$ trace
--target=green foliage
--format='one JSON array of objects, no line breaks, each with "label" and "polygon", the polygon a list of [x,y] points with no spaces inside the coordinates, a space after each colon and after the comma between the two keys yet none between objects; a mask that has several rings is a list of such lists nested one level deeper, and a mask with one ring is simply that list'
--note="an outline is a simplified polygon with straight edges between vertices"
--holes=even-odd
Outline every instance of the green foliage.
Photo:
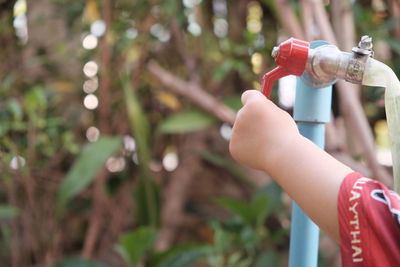
[{"label": "green foliage", "polygon": [[135,93],[132,89],[127,78],[122,78],[125,99],[130,127],[136,139],[140,172],[140,177],[138,186],[135,190],[134,196],[136,201],[136,208],[137,216],[140,225],[149,225],[156,227],[159,223],[161,205],[160,196],[158,185],[154,183],[152,175],[149,168],[151,152],[150,145],[150,131],[148,119],[142,108],[138,99]]},{"label": "green foliage", "polygon": [[395,52],[400,55],[400,41],[392,38],[387,38],[386,41]]},{"label": "green foliage", "polygon": [[253,183],[251,182],[235,162],[230,159],[225,158],[222,156],[212,152],[206,151],[202,151],[198,152],[200,156],[210,163],[218,167],[220,167],[224,169],[230,173],[240,181],[244,183],[253,187],[254,187]]},{"label": "green foliage", "polygon": [[136,217],[139,225],[147,225],[158,226],[160,221],[161,207],[160,187],[151,179],[140,178],[138,185],[134,190],[134,196],[136,211]]},{"label": "green foliage", "polygon": [[[281,234],[278,236],[270,235],[268,230],[265,226],[265,220],[270,215],[272,210],[278,210],[282,203],[272,199],[281,195],[279,189],[276,193],[277,184],[270,184],[258,191],[250,202],[246,202],[230,199],[218,199],[217,202],[233,213],[233,217],[225,221],[212,220],[209,224],[214,234],[214,242],[211,244],[184,244],[175,246],[161,253],[153,253],[154,239],[156,235],[154,228],[150,227],[141,227],[137,230],[124,235],[121,239],[120,244],[118,249],[130,266],[135,266],[139,262],[144,262],[146,266],[169,267],[183,267],[190,266],[197,262],[207,262],[209,266],[214,267],[226,266],[224,267],[278,266],[280,261],[280,257],[274,246],[282,242],[287,233]],[[269,196],[271,192],[272,200]]]},{"label": "green foliage", "polygon": [[8,205],[0,205],[0,219],[3,219],[12,218],[18,215],[18,209],[16,207]]},{"label": "green foliage", "polygon": [[158,128],[158,132],[163,133],[167,133],[171,134],[178,133],[186,133],[200,130],[208,128],[214,125],[218,121],[214,117],[200,110],[190,110],[174,114],[168,117],[159,124]]},{"label": "green foliage", "polygon": [[236,111],[237,111],[243,107],[243,105],[241,101],[241,96],[233,96],[224,100],[223,103],[232,109]]},{"label": "green foliage", "polygon": [[88,187],[95,177],[95,176],[103,166],[106,161],[121,145],[121,139],[116,137],[101,137],[96,143],[90,143],[86,145],[63,181],[59,189],[57,197],[58,197],[57,202],[59,209],[64,209],[68,202],[75,196],[83,190]]},{"label": "green foliage", "polygon": [[102,263],[95,261],[91,261],[83,259],[77,258],[73,258],[71,259],[66,259],[56,263],[51,267],[106,267],[108,266],[103,263]]},{"label": "green foliage", "polygon": [[129,120],[129,123],[137,144],[138,150],[138,158],[140,165],[144,168],[148,168],[148,164],[150,160],[150,128],[148,120],[140,104],[140,100],[138,98],[136,94],[130,86],[128,78],[124,77],[122,81],[123,85],[125,103]]},{"label": "green foliage", "polygon": [[156,230],[151,227],[141,227],[136,230],[125,234],[121,236],[118,248],[119,253],[120,253],[129,265],[131,267],[135,267],[143,258],[150,250],[153,246],[156,238]]},{"label": "green foliage", "polygon": [[[218,199],[217,202],[232,213],[235,216],[224,222],[212,221],[211,226],[214,231],[214,243],[212,247],[212,252],[207,256],[207,260],[210,266],[230,266],[234,267],[239,266],[261,266],[261,264],[277,264],[279,257],[277,253],[273,248],[273,245],[282,242],[282,237],[272,239],[272,235],[270,235],[264,224],[267,217],[272,209],[270,205],[271,202],[268,197],[262,194],[256,194],[251,201],[247,203],[231,199]],[[276,265],[264,265],[267,266],[278,266]]]},{"label": "green foliage", "polygon": [[186,244],[182,245],[178,245],[171,248],[166,251],[156,254],[151,258],[149,262],[149,266],[168,267],[183,267],[190,266],[194,263],[206,257],[210,252],[210,245],[205,245]]},{"label": "green foliage", "polygon": [[[110,174],[104,185],[106,203],[121,203],[121,210],[128,211],[126,216],[116,207],[114,216],[124,216],[124,226],[134,230],[122,236],[119,243],[119,250],[129,265],[134,266],[141,262],[148,267],[184,267],[199,262],[212,267],[280,266],[283,251],[288,249],[287,232],[281,225],[281,215],[287,213],[287,207],[283,207],[281,199],[282,189],[275,183],[270,183],[257,191],[240,167],[219,149],[228,143],[217,145],[219,153],[214,152],[212,144],[222,141],[219,136],[207,135],[198,154],[203,161],[198,163],[212,168],[205,173],[211,177],[230,176],[221,183],[232,183],[225,188],[235,187],[246,197],[252,195],[250,202],[221,197],[217,202],[231,213],[232,217],[226,220],[210,219],[210,214],[197,206],[199,201],[207,201],[203,195],[191,198],[185,205],[196,219],[213,236],[203,239],[202,231],[189,224],[191,242],[200,244],[180,244],[162,252],[154,252],[154,240],[160,226],[161,198],[172,174],[159,168],[167,147],[173,146],[181,160],[181,141],[197,131],[207,131],[219,123],[215,117],[198,109],[186,99],[179,98],[179,109],[170,110],[168,106],[159,105],[154,93],[165,85],[147,71],[147,61],[154,60],[178,78],[197,83],[222,103],[237,111],[241,108],[240,94],[260,80],[262,74],[252,69],[251,55],[256,51],[262,55],[260,66],[262,73],[276,65],[269,55],[280,35],[278,18],[282,16],[274,0],[258,0],[263,14],[260,21],[263,29],[258,33],[248,31],[246,23],[251,16],[246,2],[227,1],[220,15],[215,10],[212,1],[98,1],[41,0],[35,5],[44,12],[28,11],[29,42],[24,45],[18,42],[12,23],[12,1],[1,9],[0,43],[4,44],[0,53],[0,159],[2,171],[0,190],[0,220],[6,222],[1,225],[0,246],[0,262],[6,266],[14,266],[12,258],[20,258],[23,266],[41,266],[50,257],[79,254],[86,240],[93,216],[88,216],[95,205],[91,194],[85,195],[84,201],[71,201],[81,192],[90,186],[109,156],[118,151],[125,160],[125,167],[123,171]],[[387,63],[395,67],[399,62],[400,44],[391,32],[398,23],[389,10],[379,11],[364,1],[357,1],[351,4],[357,34],[368,34],[389,45],[392,54]],[[81,68],[89,59],[99,63],[98,83],[99,89],[94,93],[99,99],[98,109],[88,110],[81,105],[85,93],[81,90],[84,80]],[[370,121],[384,119],[384,109],[377,104],[382,98],[381,91],[369,88],[363,91],[363,103]],[[99,19],[107,24],[107,33],[97,39],[99,43],[97,48],[90,50],[82,49],[82,39],[89,34],[91,23]],[[109,125],[105,133],[114,136],[100,138],[97,142],[85,145],[85,131],[91,126],[99,127],[103,122]],[[52,267],[105,267],[102,263],[75,258],[59,262]],[[136,150],[129,151],[121,146],[121,137],[128,134],[134,135]],[[226,22],[227,33],[222,37],[215,34],[216,18]],[[108,236],[119,234],[109,231],[98,242],[102,248],[116,246]],[[27,163],[17,171],[10,166],[10,160],[20,155]],[[62,222],[54,214],[67,208],[72,203],[77,209],[71,209]],[[55,225],[43,234],[32,229],[32,225],[43,225]],[[156,25],[163,29],[168,41],[161,40],[154,31]],[[301,14],[300,4],[292,0],[290,4],[298,18]],[[201,28],[201,35],[192,34],[189,29],[196,22]],[[61,89],[53,84],[66,83],[70,89]],[[186,6],[190,2],[200,2],[193,10]],[[35,224],[25,223],[26,218],[35,218]],[[189,235],[182,231],[179,243]],[[131,158],[137,156],[139,165],[133,164]],[[58,235],[66,229],[73,234]],[[15,244],[24,243],[17,249],[11,250]],[[107,92],[110,99],[103,99],[103,92]],[[101,224],[101,229],[108,231],[108,225]],[[18,226],[17,234],[9,222]],[[46,25],[55,26],[46,33]],[[25,242],[27,236],[36,242]],[[59,241],[56,236],[63,236],[64,240]],[[376,54],[382,48],[376,45]],[[205,187],[213,184],[200,183]],[[230,195],[229,190],[222,195]]]},{"label": "green foliage", "polygon": [[252,266],[255,267],[278,266],[280,259],[279,261],[279,256],[277,253],[270,251],[265,253],[260,254],[256,260],[255,264]]},{"label": "green foliage", "polygon": [[[241,73],[244,73],[248,71],[248,66],[243,61],[231,59],[227,59],[222,63],[214,70],[214,74],[213,78],[219,81],[223,80],[227,75],[233,71],[237,71]],[[232,47],[232,45],[227,43],[226,46],[225,44],[227,50],[234,49],[236,49],[234,51],[240,54],[244,53],[241,51],[241,47],[237,47],[237,46]]]},{"label": "green foliage", "polygon": [[268,214],[270,210],[269,201],[267,197],[263,195],[256,195],[250,203],[243,203],[239,201],[233,199],[223,198],[217,199],[216,202],[240,218],[245,223],[253,226],[258,227],[262,224]]},{"label": "green foliage", "polygon": [[258,190],[255,195],[255,199],[259,196],[263,196],[268,198],[269,205],[271,209],[270,213],[271,212],[278,212],[281,208],[282,210],[282,200],[281,202],[282,196],[282,189],[276,182],[272,181],[271,182],[267,184],[267,185],[260,188]]}]

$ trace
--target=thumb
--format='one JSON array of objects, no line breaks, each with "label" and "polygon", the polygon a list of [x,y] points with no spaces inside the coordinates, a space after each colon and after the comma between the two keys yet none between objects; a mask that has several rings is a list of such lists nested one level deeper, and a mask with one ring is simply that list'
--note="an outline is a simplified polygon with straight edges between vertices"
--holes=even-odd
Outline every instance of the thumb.
[{"label": "thumb", "polygon": [[252,90],[248,90],[243,93],[241,97],[241,101],[244,106],[249,100],[254,99],[266,99],[266,97],[259,91],[254,89]]}]

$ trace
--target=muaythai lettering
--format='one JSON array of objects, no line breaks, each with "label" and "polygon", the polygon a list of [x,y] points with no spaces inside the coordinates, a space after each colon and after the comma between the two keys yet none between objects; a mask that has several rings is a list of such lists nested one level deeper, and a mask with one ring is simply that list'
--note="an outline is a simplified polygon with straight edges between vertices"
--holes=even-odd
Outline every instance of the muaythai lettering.
[{"label": "muaythai lettering", "polygon": [[361,234],[358,205],[359,205],[359,201],[361,196],[362,185],[363,185],[370,180],[366,178],[361,178],[355,182],[351,191],[351,195],[349,199],[350,207],[349,205],[349,210],[353,215],[350,222],[350,230],[351,242],[352,246],[351,247],[353,251],[352,256],[352,262],[363,262],[363,253],[361,245],[362,241],[360,238]]}]

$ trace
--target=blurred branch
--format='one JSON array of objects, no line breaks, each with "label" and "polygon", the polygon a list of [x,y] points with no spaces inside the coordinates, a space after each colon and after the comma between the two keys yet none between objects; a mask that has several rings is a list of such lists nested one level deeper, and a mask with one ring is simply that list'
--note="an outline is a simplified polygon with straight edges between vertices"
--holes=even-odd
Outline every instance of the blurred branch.
[{"label": "blurred branch", "polygon": [[396,20],[396,22],[394,26],[392,31],[391,31],[395,38],[398,39],[400,38],[400,4],[398,0],[389,0],[388,3],[388,9],[391,14],[392,18]]},{"label": "blurred branch", "polygon": [[355,44],[356,41],[355,30],[353,14],[352,13],[350,0],[343,0],[339,1],[331,1],[331,11],[332,21],[332,25],[335,32],[337,36],[337,45],[345,51],[350,51]]},{"label": "blurred branch", "polygon": [[280,21],[289,36],[301,39],[304,39],[305,34],[300,26],[301,24],[299,23],[297,18],[290,4],[287,0],[275,0],[277,6],[277,10],[281,11],[280,12]]},{"label": "blurred branch", "polygon": [[82,257],[88,259],[92,258],[97,241],[100,236],[99,232],[104,222],[104,210],[107,204],[106,197],[103,191],[103,187],[109,175],[107,171],[103,168],[101,172],[97,177],[93,189],[93,205],[92,212],[90,217],[88,230],[86,236],[82,253]]},{"label": "blurred branch", "polygon": [[184,218],[184,208],[190,187],[194,178],[194,172],[193,168],[199,160],[197,154],[193,153],[193,149],[197,149],[201,143],[197,134],[186,139],[183,144],[180,153],[182,161],[177,169],[172,174],[170,178],[170,182],[163,193],[165,202],[164,203],[161,218],[161,227],[159,231],[156,246],[156,250],[163,251],[167,249],[172,245]]},{"label": "blurred branch", "polygon": [[336,37],[330,24],[329,19],[326,12],[322,2],[321,0],[309,0],[311,1],[311,5],[313,9],[313,13],[315,18],[316,23],[319,27],[320,33],[323,39],[329,42],[337,45]]},{"label": "blurred branch", "polygon": [[157,79],[167,88],[173,92],[177,94],[188,98],[194,103],[203,109],[216,117],[222,121],[233,125],[236,116],[234,111],[228,107],[222,104],[216,99],[211,95],[204,90],[197,84],[185,81],[167,71],[154,61],[150,61],[147,66],[148,71]]},{"label": "blurred branch", "polygon": [[[181,167],[176,170],[171,178],[170,183],[164,193],[165,202],[162,210],[161,221],[161,226],[156,245],[156,250],[166,250],[171,246],[177,233],[183,217],[183,208],[186,201],[188,191],[193,179],[193,167],[198,159],[196,155],[190,151],[193,149],[193,140],[191,139],[190,144],[183,145],[183,152],[184,154],[183,161],[180,165]],[[196,75],[191,75],[192,80],[187,82],[175,76],[163,68],[154,61],[148,63],[147,68],[152,75],[160,81],[163,85],[176,94],[189,98],[194,103],[223,121],[233,125],[235,118],[235,112],[226,106],[220,103],[212,96],[203,90],[198,84]],[[175,36],[181,39],[181,35],[175,28]],[[181,48],[183,54],[184,60],[187,52],[185,48]],[[191,61],[186,61],[187,65]],[[190,168],[185,167],[190,165]]]},{"label": "blurred branch", "polygon": [[313,23],[314,25],[313,21],[312,8],[310,0],[301,0],[300,4],[301,10],[301,18],[304,30],[304,36],[305,40],[310,41],[314,39],[313,32],[312,34]]},{"label": "blurred branch", "polygon": [[176,19],[173,19],[171,22],[172,33],[174,37],[175,41],[175,45],[177,46],[177,49],[189,73],[189,80],[192,82],[196,83],[200,83],[200,77],[198,72],[196,59],[192,52],[187,49],[186,41],[184,37]]},{"label": "blurred branch", "polygon": [[229,12],[228,11],[229,37],[230,39],[237,42],[243,40],[243,29],[245,28],[246,22],[247,6],[250,1],[251,0],[241,0],[239,1],[227,1],[228,8]]},{"label": "blurred branch", "polygon": [[112,50],[110,42],[110,28],[112,24],[112,6],[110,0],[104,0],[103,3],[103,16],[107,29],[101,42],[101,59],[100,65],[101,75],[99,93],[99,117],[100,129],[103,134],[110,134],[109,120],[110,120],[110,93],[111,76],[113,71],[111,61]]}]

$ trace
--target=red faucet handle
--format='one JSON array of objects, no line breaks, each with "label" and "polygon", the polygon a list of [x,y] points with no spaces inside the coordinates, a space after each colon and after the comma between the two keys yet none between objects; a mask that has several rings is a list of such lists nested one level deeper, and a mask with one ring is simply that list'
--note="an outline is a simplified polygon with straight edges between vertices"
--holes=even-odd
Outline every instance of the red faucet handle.
[{"label": "red faucet handle", "polygon": [[278,65],[278,67],[269,72],[264,75],[263,79],[262,90],[263,94],[269,98],[272,88],[273,82],[278,79],[288,75],[295,75],[300,76],[304,72],[306,65],[308,57],[309,47],[310,46],[309,42],[293,38],[290,38],[280,44],[278,49],[275,50],[275,60]]},{"label": "red faucet handle", "polygon": [[280,66],[279,66],[274,69],[270,71],[263,76],[263,79],[261,88],[261,92],[268,98],[270,98],[271,93],[273,84],[274,81],[290,74],[286,69]]}]

